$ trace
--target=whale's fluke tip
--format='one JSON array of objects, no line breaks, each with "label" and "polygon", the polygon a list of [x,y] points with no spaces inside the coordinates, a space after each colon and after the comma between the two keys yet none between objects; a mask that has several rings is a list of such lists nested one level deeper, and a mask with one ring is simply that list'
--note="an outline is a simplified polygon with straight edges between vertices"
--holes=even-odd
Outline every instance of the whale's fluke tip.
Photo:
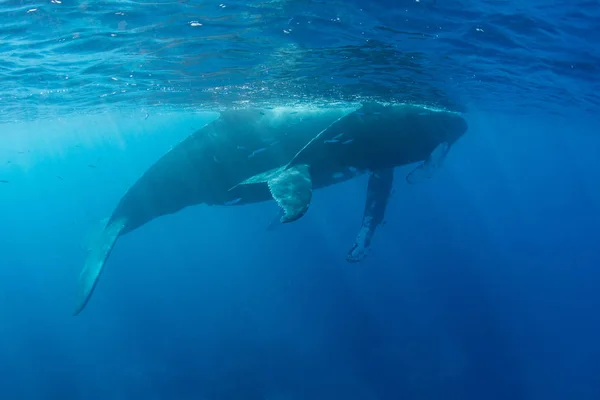
[{"label": "whale's fluke tip", "polygon": [[111,222],[108,224],[89,253],[84,267],[80,275],[78,285],[77,301],[76,306],[73,312],[73,316],[80,314],[89,301],[96,286],[103,269],[104,265],[110,254],[118,237],[125,226],[125,220]]}]

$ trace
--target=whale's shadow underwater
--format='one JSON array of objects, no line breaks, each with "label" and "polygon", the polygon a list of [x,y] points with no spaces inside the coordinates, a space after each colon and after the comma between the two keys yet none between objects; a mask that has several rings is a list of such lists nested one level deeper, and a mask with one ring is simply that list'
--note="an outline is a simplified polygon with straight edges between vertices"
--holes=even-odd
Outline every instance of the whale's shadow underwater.
[{"label": "whale's shadow underwater", "polygon": [[79,278],[77,303],[74,314],[79,314],[89,301],[117,238],[160,216],[175,213],[186,207],[198,204],[219,205],[241,205],[274,199],[281,208],[279,220],[284,223],[295,221],[306,213],[312,199],[312,190],[339,183],[366,173],[370,173],[362,224],[355,241],[347,256],[347,261],[360,261],[368,250],[375,230],[382,222],[392,186],[394,167],[420,162],[405,178],[410,184],[428,179],[441,164],[451,147],[467,130],[467,123],[460,114],[413,105],[398,105],[365,104],[360,107],[333,107],[321,108],[289,107],[285,108],[229,110],[178,144],[151,166],[121,199],[94,246],[90,250]]}]

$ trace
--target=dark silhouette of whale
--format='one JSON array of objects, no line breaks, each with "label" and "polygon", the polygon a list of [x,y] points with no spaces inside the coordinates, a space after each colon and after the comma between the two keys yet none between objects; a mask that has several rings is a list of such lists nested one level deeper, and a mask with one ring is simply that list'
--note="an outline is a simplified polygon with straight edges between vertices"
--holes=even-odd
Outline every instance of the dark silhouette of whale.
[{"label": "dark silhouette of whale", "polygon": [[274,199],[280,206],[280,222],[296,221],[307,211],[312,197],[312,190],[338,183],[366,173],[370,174],[362,225],[355,242],[347,257],[348,261],[358,261],[364,257],[377,226],[382,223],[392,184],[394,167],[421,162],[406,178],[410,184],[429,178],[440,165],[451,147],[467,131],[467,123],[459,114],[415,105],[397,104],[365,104],[360,107],[246,109],[224,111],[219,117],[184,140],[159,159],[125,194],[109,219],[96,244],[91,248],[79,278],[77,305],[74,314],[79,314],[87,304],[95,288],[105,263],[118,237],[134,230],[160,216],[175,213],[186,207],[198,204],[219,205],[241,205]]}]

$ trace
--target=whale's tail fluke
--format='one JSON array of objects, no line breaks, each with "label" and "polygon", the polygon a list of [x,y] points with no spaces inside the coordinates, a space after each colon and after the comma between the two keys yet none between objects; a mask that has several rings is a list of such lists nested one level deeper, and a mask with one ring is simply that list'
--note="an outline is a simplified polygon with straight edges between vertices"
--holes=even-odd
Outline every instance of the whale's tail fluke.
[{"label": "whale's tail fluke", "polygon": [[77,304],[75,309],[73,315],[78,315],[86,306],[95,288],[103,269],[104,265],[112,250],[117,239],[125,226],[125,220],[109,222],[88,254],[84,267],[80,274],[78,285],[77,300]]}]

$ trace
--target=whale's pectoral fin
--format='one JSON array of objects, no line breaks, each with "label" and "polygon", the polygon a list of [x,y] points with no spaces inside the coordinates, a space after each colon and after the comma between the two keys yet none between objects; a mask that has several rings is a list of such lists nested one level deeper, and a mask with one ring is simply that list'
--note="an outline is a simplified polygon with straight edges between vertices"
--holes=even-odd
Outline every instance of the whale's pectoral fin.
[{"label": "whale's pectoral fin", "polygon": [[312,197],[312,180],[310,175],[309,166],[305,164],[292,165],[268,171],[252,177],[240,183],[239,185],[246,185],[266,182],[273,198],[284,212],[279,222],[285,223],[295,221],[305,214],[310,204]]},{"label": "whale's pectoral fin", "polygon": [[295,221],[304,215],[308,209],[312,198],[312,182],[309,170],[309,166],[305,164],[299,164],[284,170],[272,178],[267,182],[272,196],[278,204],[283,210],[284,214],[280,220],[283,223]]},{"label": "whale's pectoral fin", "polygon": [[406,176],[407,182],[411,184],[419,183],[428,179],[431,178],[435,171],[440,168],[449,151],[451,146],[448,142],[442,142],[434,149],[427,159]]},{"label": "whale's pectoral fin", "polygon": [[363,217],[362,225],[353,245],[347,256],[347,261],[352,262],[359,262],[365,257],[370,248],[371,241],[376,229],[384,221],[385,212],[392,189],[394,172],[393,167],[372,172],[369,179],[367,194]]},{"label": "whale's pectoral fin", "polygon": [[107,225],[95,244],[91,248],[84,267],[80,274],[78,285],[77,304],[74,315],[78,314],[84,309],[90,298],[95,288],[103,269],[105,263],[111,252],[118,237],[125,226],[125,221],[116,221]]}]

